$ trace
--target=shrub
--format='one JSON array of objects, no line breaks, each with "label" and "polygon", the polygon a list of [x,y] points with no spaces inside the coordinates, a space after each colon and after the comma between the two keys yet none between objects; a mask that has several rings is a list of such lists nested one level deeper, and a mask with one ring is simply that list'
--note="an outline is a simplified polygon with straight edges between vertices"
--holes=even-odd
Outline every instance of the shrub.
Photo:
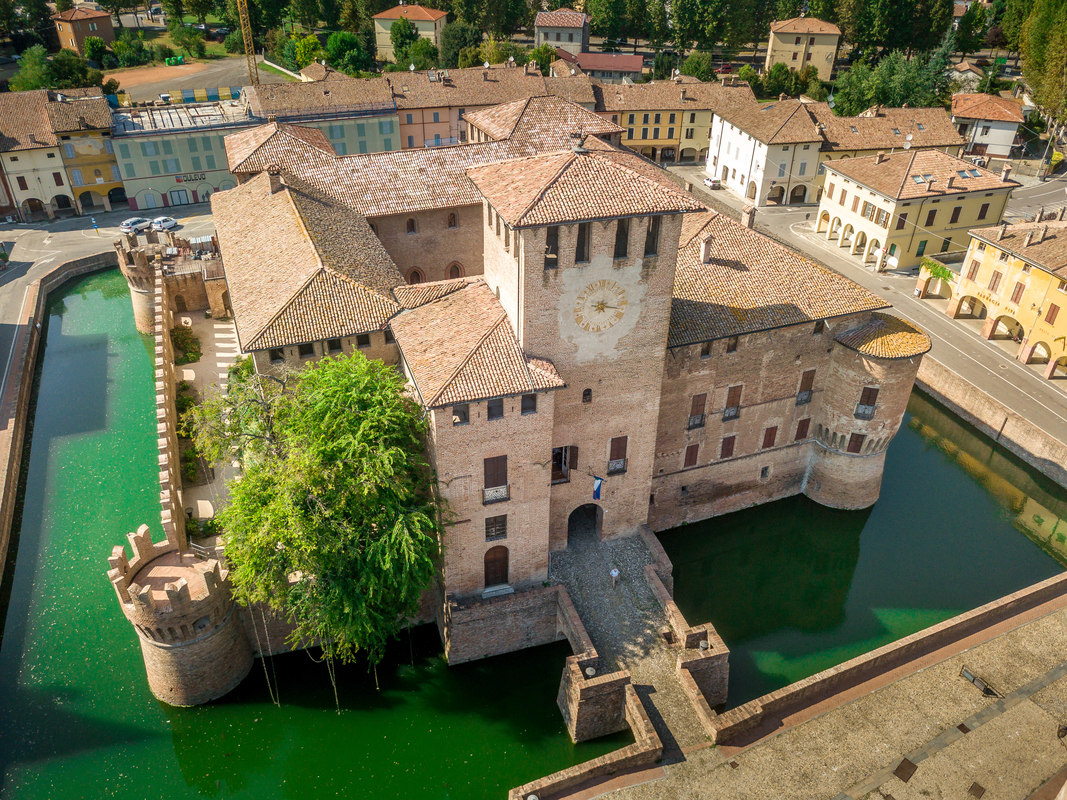
[{"label": "shrub", "polygon": [[190,328],[180,324],[171,329],[170,333],[175,352],[175,364],[179,365],[198,362],[202,355],[200,342]]},{"label": "shrub", "polygon": [[754,91],[760,87],[760,78],[758,72],[751,66],[746,64],[741,67],[738,73],[738,78],[742,81],[747,82]]},{"label": "shrub", "polygon": [[192,483],[196,480],[197,472],[197,464],[195,458],[187,460],[183,457],[181,464],[181,471],[184,481],[188,483]]},{"label": "shrub", "polygon": [[119,61],[112,53],[106,53],[101,62],[103,69],[115,69],[119,67]]},{"label": "shrub", "polygon": [[226,52],[235,54],[244,52],[244,46],[242,33],[238,30],[231,33],[227,36],[224,42],[224,47]]},{"label": "shrub", "polygon": [[87,36],[84,41],[85,56],[89,59],[96,62],[101,63],[107,51],[106,45],[102,38],[94,36]]},{"label": "shrub", "polygon": [[151,46],[152,60],[159,62],[164,62],[167,58],[172,58],[175,54],[174,50],[167,45],[161,44]]}]

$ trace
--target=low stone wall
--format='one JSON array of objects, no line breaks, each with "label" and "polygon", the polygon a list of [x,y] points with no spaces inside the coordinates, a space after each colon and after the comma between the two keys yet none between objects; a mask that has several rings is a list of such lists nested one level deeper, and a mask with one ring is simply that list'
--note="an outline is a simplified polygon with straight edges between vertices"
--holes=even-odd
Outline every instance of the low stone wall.
[{"label": "low stone wall", "polygon": [[604,756],[561,771],[513,789],[508,793],[509,800],[527,800],[532,795],[542,800],[550,800],[569,790],[622,772],[651,766],[662,759],[663,746],[633,686],[628,684],[624,686],[625,707],[625,719],[635,737],[634,743]]},{"label": "low stone wall", "polygon": [[[113,251],[66,262],[59,265],[26,287],[21,310],[15,332],[8,367],[3,379],[2,395],[0,399],[0,475],[4,484],[0,500],[0,566],[6,562],[18,497],[25,436],[32,391],[32,385],[45,309],[49,293],[70,279],[88,273],[117,266],[117,256]],[[4,569],[0,569],[0,582],[2,582]]]},{"label": "low stone wall", "polygon": [[953,371],[927,354],[923,359],[917,375],[916,386],[943,404],[1020,458],[1060,485],[1067,488],[1067,444],[1030,422]]},{"label": "low stone wall", "polygon": [[448,661],[452,665],[550,643],[567,637],[567,631],[561,627],[559,619],[559,594],[563,586],[542,587],[487,599],[461,602],[449,595],[443,605],[442,636]]},{"label": "low stone wall", "polygon": [[649,526],[646,524],[639,527],[639,535],[652,556],[655,570],[669,595],[673,595],[673,564],[658,538]]},{"label": "low stone wall", "polygon": [[766,719],[776,719],[863,683],[870,679],[967,637],[989,626],[1067,594],[1067,573],[1063,573],[906,637],[764,696],[731,710],[711,720],[712,741],[721,744],[760,725]]}]

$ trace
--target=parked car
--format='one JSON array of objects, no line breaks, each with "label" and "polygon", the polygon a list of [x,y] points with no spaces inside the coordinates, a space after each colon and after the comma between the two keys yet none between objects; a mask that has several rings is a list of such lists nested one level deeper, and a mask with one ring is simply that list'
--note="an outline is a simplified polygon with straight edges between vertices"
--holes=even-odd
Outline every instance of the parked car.
[{"label": "parked car", "polygon": [[124,220],[119,227],[121,233],[128,233],[141,231],[150,228],[152,224],[150,219],[139,217],[135,217]]},{"label": "parked car", "polygon": [[724,64],[716,69],[716,73],[721,74],[729,74],[733,72],[733,68],[732,64]]},{"label": "parked car", "polygon": [[711,189],[721,189],[721,181],[717,178],[709,177],[705,178],[703,182],[705,186]]},{"label": "parked car", "polygon": [[218,39],[223,39],[231,33],[231,30],[225,27],[221,27],[214,30],[214,34]]},{"label": "parked car", "polygon": [[151,228],[156,231],[160,231],[170,229],[176,227],[178,224],[176,220],[167,216],[161,216],[152,220],[151,224]]},{"label": "parked car", "polygon": [[208,26],[204,23],[200,23],[193,26],[195,30],[203,31],[207,31],[208,30]]}]

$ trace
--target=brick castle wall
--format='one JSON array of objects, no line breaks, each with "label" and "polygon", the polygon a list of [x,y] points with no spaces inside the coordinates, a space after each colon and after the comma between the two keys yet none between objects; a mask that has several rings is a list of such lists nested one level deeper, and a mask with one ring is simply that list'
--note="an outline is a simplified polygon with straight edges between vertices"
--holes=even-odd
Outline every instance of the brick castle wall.
[{"label": "brick castle wall", "polygon": [[[477,276],[483,274],[483,253],[481,207],[473,205],[447,209],[434,209],[395,215],[375,217],[369,219],[384,247],[406,279],[415,267],[422,273],[424,281],[439,281],[449,278],[449,268],[454,262],[462,266],[462,276]],[[415,220],[415,233],[407,233],[407,219]],[[455,215],[455,228],[448,227],[450,213]]]}]

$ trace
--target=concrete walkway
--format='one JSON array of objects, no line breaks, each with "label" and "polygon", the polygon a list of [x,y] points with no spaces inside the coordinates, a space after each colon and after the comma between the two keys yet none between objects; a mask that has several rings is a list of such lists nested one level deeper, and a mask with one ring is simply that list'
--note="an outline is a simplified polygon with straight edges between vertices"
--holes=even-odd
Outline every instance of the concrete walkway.
[{"label": "concrete walkway", "polygon": [[[630,671],[633,684],[663,743],[667,763],[681,759],[683,751],[705,743],[707,739],[675,675],[676,651],[669,650],[659,631],[667,625],[666,617],[646,581],[642,569],[653,560],[641,539],[636,536],[600,542],[590,517],[574,527],[566,550],[552,554],[550,576],[565,585],[602,661],[601,673],[625,669]],[[613,589],[610,572],[613,567],[621,572]]]}]

